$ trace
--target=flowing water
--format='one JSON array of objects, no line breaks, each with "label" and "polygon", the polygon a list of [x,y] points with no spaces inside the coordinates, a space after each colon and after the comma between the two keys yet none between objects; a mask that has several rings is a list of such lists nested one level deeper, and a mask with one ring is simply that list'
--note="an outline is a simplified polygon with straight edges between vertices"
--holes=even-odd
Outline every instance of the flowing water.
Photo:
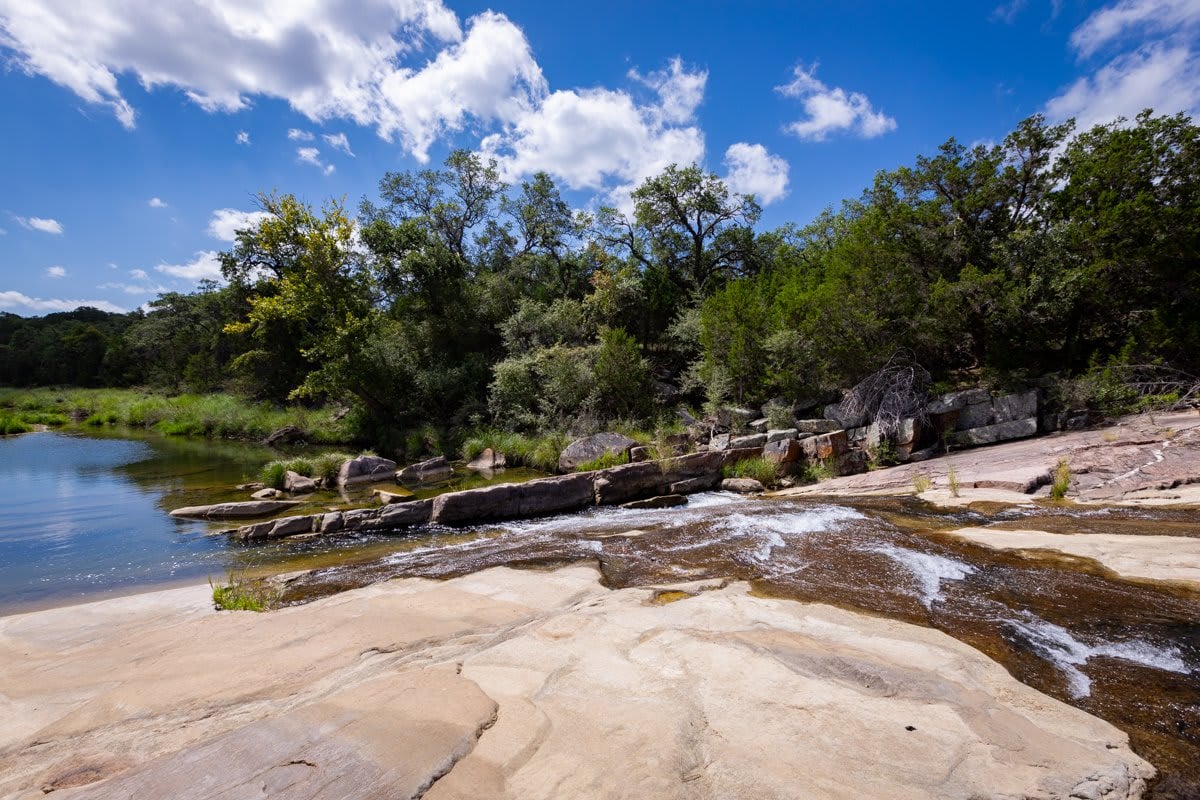
[{"label": "flowing water", "polygon": [[[1135,749],[1161,771],[1153,798],[1200,798],[1200,593],[1158,584],[1122,580],[1085,558],[993,551],[947,534],[964,525],[1029,528],[1065,533],[1098,532],[1200,536],[1195,512],[1057,507],[991,511],[938,511],[912,499],[811,500],[751,499],[719,492],[691,496],[686,507],[662,510],[593,509],[581,514],[473,528],[425,528],[403,535],[348,535],[244,546],[211,534],[221,526],[171,520],[165,511],[179,506],[237,498],[228,487],[252,474],[270,454],[258,449],[147,439],[134,441],[39,434],[0,441],[0,499],[7,513],[0,525],[0,614],[26,602],[62,602],[101,590],[223,575],[228,568],[270,573],[313,569],[288,585],[284,601],[297,602],[396,576],[450,577],[500,565],[537,567],[584,561],[598,564],[606,584],[615,588],[722,577],[749,581],[760,595],[827,603],[937,628],[987,653],[1023,682],[1110,721],[1130,734]],[[363,501],[323,494],[309,508]]]}]

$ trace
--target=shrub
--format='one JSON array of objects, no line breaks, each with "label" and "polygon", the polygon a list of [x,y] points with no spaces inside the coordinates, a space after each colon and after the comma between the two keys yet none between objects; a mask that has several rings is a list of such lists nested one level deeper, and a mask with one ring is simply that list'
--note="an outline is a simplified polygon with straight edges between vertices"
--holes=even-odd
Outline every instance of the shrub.
[{"label": "shrub", "polygon": [[931,479],[923,473],[916,473],[912,479],[915,493],[919,495],[930,489],[932,484]]},{"label": "shrub", "polygon": [[773,429],[786,429],[794,427],[795,423],[791,407],[777,403],[769,403],[764,409],[768,423],[768,428]]},{"label": "shrub", "polygon": [[32,429],[15,416],[0,414],[0,435],[4,435],[26,433]]},{"label": "shrub", "polygon": [[832,457],[823,461],[812,463],[806,463],[802,469],[800,478],[807,482],[819,482],[833,478],[836,474]]},{"label": "shrub", "polygon": [[726,465],[723,469],[723,477],[728,478],[747,478],[757,480],[766,487],[771,488],[776,484],[779,476],[779,465],[772,461],[761,456],[742,460]]}]

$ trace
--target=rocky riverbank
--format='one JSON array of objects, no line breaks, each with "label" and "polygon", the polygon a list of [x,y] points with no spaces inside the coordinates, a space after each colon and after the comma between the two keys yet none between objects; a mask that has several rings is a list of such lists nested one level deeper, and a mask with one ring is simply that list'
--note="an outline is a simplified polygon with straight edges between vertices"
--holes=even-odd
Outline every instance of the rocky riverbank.
[{"label": "rocky riverbank", "polygon": [[1065,463],[1070,476],[1065,499],[1078,503],[1121,505],[1200,505],[1200,414],[1191,411],[1126,417],[1106,427],[1089,430],[1052,433],[1042,437],[955,452],[925,461],[826,480],[820,483],[781,491],[784,496],[845,496],[918,494],[924,499],[940,505],[964,505],[982,501],[1019,504],[1049,497],[1054,474],[1060,463]]},{"label": "rocky riverbank", "polygon": [[214,613],[203,588],[178,590],[0,619],[0,762],[0,798],[209,797],[213,796],[498,798],[701,797],[1139,797],[1154,771],[1109,724],[1021,684],[985,655],[938,631],[824,606],[751,596],[744,584],[721,581],[612,591],[600,587],[594,569],[580,566],[545,572],[494,569],[443,582],[404,578],[268,614]]}]

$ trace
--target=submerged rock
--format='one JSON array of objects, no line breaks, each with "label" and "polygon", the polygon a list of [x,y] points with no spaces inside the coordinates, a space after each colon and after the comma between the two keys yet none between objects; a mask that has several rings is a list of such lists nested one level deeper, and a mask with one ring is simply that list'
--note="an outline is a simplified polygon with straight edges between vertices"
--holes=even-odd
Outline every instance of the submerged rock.
[{"label": "submerged rock", "polygon": [[223,519],[251,519],[276,514],[300,504],[300,501],[285,501],[261,499],[249,501],[223,503],[208,505],[183,507],[170,511],[172,517],[188,517],[218,520]]},{"label": "submerged rock", "polygon": [[681,494],[668,494],[624,503],[620,505],[621,508],[628,509],[658,509],[682,506],[687,504],[687,498]]},{"label": "submerged rock", "polygon": [[507,466],[506,458],[503,453],[497,453],[491,448],[486,448],[480,455],[466,465],[468,469],[475,471],[488,471],[502,468]]},{"label": "submerged rock", "polygon": [[395,477],[398,482],[407,483],[418,483],[439,481],[449,477],[453,474],[453,468],[444,456],[440,455],[408,466],[396,472]]}]

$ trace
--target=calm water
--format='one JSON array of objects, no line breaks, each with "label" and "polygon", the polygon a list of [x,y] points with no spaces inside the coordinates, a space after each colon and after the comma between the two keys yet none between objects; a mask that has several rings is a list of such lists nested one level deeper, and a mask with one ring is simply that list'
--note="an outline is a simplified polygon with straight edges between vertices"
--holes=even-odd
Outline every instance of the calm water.
[{"label": "calm water", "polygon": [[[0,438],[0,576],[0,614],[90,600],[117,593],[224,578],[229,571],[276,572],[342,562],[348,557],[377,556],[407,546],[402,536],[367,536],[332,540],[241,545],[215,534],[235,524],[174,519],[168,511],[184,506],[249,499],[249,492],[235,490],[237,484],[253,480],[262,465],[280,454],[253,444],[201,441],[126,432],[118,436],[45,432]],[[348,496],[321,491],[288,513],[305,513],[370,504],[368,487]],[[485,483],[486,479],[468,475],[416,492],[420,495]],[[493,480],[521,479],[537,473],[510,469]]]}]

